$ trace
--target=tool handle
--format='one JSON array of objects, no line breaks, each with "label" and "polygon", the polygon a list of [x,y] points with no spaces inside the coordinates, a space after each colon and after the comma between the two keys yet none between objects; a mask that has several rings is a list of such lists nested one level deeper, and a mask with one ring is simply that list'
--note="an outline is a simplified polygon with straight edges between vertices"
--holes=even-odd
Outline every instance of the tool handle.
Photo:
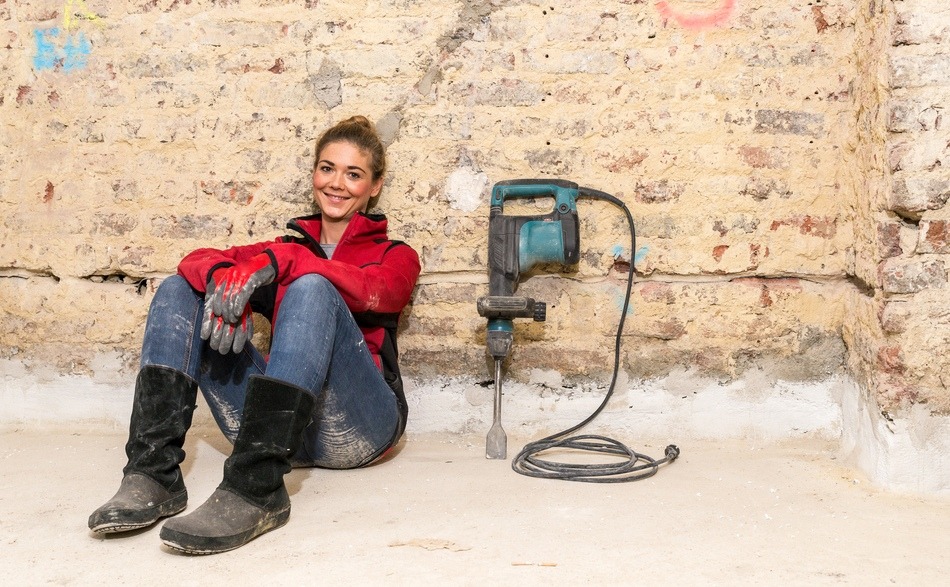
[{"label": "tool handle", "polygon": [[575,183],[570,181],[557,179],[520,179],[502,181],[495,184],[492,191],[491,204],[492,208],[498,208],[500,212],[503,208],[505,200],[519,198],[554,197],[556,202],[556,210],[563,214],[576,210],[576,202],[579,186]]}]

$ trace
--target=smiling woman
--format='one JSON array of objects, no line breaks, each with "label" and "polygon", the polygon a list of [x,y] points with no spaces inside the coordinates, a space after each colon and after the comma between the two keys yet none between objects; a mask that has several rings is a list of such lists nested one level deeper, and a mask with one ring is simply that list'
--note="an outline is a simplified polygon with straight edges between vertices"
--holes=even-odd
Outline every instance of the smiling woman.
[{"label": "smiling woman", "polygon": [[322,212],[323,224],[320,240],[321,244],[334,244],[338,242],[351,218],[358,212],[365,212],[371,198],[376,197],[382,188],[383,179],[372,176],[372,157],[352,143],[339,141],[326,145],[319,155],[313,175],[314,201]]},{"label": "smiling woman", "polygon": [[[408,303],[420,270],[418,255],[409,245],[388,239],[386,217],[366,214],[370,199],[380,194],[386,166],[384,149],[372,123],[359,115],[329,129],[318,143],[313,174],[314,200],[321,213],[292,219],[287,226],[298,233],[267,242],[219,249],[203,248],[190,253],[179,263],[178,274],[161,282],[149,311],[126,451],[128,460],[118,494],[91,515],[88,526],[97,533],[122,532],[149,526],[186,508],[187,494],[179,465],[184,458],[182,446],[200,388],[223,434],[235,444],[220,486],[202,506],[185,516],[169,520],[160,531],[161,540],[171,548],[191,554],[208,554],[234,549],[289,520],[290,502],[282,477],[293,466],[352,468],[368,465],[386,453],[402,437],[408,412],[399,372],[395,339],[400,313]],[[266,358],[251,342],[253,312],[261,313],[273,323],[270,351]]]}]

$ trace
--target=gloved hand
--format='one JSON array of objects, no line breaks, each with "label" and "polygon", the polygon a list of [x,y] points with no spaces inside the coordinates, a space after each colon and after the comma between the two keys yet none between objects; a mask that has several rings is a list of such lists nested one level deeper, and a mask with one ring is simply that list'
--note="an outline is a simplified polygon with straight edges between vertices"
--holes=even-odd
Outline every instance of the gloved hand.
[{"label": "gloved hand", "polygon": [[225,322],[233,324],[237,323],[244,313],[250,297],[257,288],[271,283],[276,276],[276,271],[269,255],[263,253],[253,257],[242,263],[215,271],[206,293],[206,306],[210,306],[212,313],[223,318]]},{"label": "gloved hand", "polygon": [[223,355],[231,351],[238,353],[242,350],[247,341],[251,340],[253,333],[253,323],[251,306],[246,304],[245,309],[237,323],[226,322],[223,317],[213,314],[210,305],[206,303],[204,317],[202,322],[201,337],[209,341],[209,346]]},{"label": "gloved hand", "polygon": [[231,351],[238,353],[242,350],[244,345],[253,335],[252,311],[248,302],[252,294],[257,288],[272,282],[276,274],[269,255],[260,254],[238,265],[216,269],[207,283],[200,337],[209,341],[209,345],[220,353],[225,354]]}]

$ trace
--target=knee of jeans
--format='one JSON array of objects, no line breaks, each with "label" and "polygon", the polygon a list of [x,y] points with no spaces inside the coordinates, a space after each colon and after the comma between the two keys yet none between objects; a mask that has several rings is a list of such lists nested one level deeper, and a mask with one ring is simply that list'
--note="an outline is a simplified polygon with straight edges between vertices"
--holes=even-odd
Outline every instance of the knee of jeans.
[{"label": "knee of jeans", "polygon": [[177,274],[164,279],[159,285],[149,307],[150,321],[155,317],[160,317],[160,321],[167,321],[170,316],[177,315],[198,319],[198,316],[193,316],[194,310],[203,298],[203,294],[196,292],[184,278]]},{"label": "knee of jeans", "polygon": [[163,280],[159,285],[156,291],[155,298],[173,298],[185,294],[194,295],[194,290],[184,277],[174,274]]},{"label": "knee of jeans", "polygon": [[314,297],[318,299],[327,299],[327,295],[338,295],[335,288],[329,280],[321,275],[315,274],[306,274],[293,281],[287,288],[284,299],[295,296],[310,297]]}]

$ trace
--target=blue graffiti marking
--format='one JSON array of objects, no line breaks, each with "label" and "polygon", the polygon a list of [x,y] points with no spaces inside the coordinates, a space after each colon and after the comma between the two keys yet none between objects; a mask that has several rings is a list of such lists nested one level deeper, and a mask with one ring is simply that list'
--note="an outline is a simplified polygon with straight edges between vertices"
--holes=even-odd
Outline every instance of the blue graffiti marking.
[{"label": "blue graffiti marking", "polygon": [[[649,252],[649,246],[644,246],[639,248],[634,256],[634,265],[642,262]],[[625,250],[622,245],[615,245],[612,250],[612,254],[615,259],[623,257]],[[615,297],[614,301],[618,310],[622,310],[624,303],[624,297],[622,295]],[[635,308],[633,304],[629,304],[627,310],[627,315],[630,316],[635,314]]]},{"label": "blue graffiti marking", "polygon": [[649,252],[649,247],[645,246],[639,248],[636,253],[634,257],[634,263],[640,263],[646,257]]},{"label": "blue graffiti marking", "polygon": [[83,32],[62,34],[60,28],[53,28],[48,30],[35,29],[34,34],[36,46],[36,53],[33,58],[34,68],[38,70],[53,69],[59,64],[65,72],[71,72],[86,67],[92,50],[92,44]]},{"label": "blue graffiti marking", "polygon": [[[649,246],[644,246],[639,248],[634,256],[634,263],[636,264],[641,262],[646,257],[649,252]],[[625,251],[624,247],[621,245],[615,245],[612,250],[612,254],[615,259],[622,257]]]},{"label": "blue graffiti marking", "polygon": [[63,48],[64,54],[63,68],[67,72],[87,67],[88,59],[91,52],[91,44],[83,32],[79,32],[78,35],[70,35]]},{"label": "blue graffiti marking", "polygon": [[34,35],[36,43],[36,54],[34,57],[34,68],[38,70],[51,69],[55,66],[57,58],[57,48],[49,38],[59,36],[59,29],[54,28],[48,31],[36,30]]}]

